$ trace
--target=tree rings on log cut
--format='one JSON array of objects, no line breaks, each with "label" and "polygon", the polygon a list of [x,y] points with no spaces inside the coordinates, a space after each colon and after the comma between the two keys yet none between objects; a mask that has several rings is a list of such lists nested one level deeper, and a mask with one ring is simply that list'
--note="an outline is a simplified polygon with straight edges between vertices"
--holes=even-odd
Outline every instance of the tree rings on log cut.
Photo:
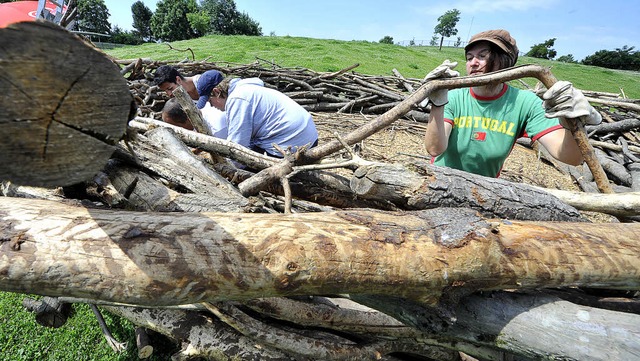
[{"label": "tree rings on log cut", "polygon": [[0,30],[0,110],[0,180],[9,180],[18,184],[47,187],[64,186],[90,179],[106,164],[126,129],[133,100],[126,81],[121,75],[118,67],[103,54],[73,34],[55,24],[43,21],[17,23]]}]

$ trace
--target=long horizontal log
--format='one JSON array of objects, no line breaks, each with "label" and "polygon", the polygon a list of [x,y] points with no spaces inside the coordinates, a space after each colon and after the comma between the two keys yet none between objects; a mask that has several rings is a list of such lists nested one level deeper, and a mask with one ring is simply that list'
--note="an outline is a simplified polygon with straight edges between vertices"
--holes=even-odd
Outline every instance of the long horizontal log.
[{"label": "long horizontal log", "polygon": [[0,290],[93,299],[137,305],[163,306],[222,300],[241,300],[274,296],[332,294],[384,294],[413,299],[426,304],[436,304],[443,295],[462,295],[479,290],[580,286],[631,289],[640,289],[640,224],[615,224],[510,222],[489,222],[462,208],[401,213],[351,210],[347,211],[282,215],[210,213],[150,213],[89,209],[47,201],[0,197],[0,275]]}]

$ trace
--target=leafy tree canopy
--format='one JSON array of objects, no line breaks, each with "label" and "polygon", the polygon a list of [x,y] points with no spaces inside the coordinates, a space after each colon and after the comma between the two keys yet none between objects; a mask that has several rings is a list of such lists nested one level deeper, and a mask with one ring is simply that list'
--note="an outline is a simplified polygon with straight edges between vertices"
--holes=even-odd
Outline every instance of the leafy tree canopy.
[{"label": "leafy tree canopy", "polygon": [[533,45],[528,53],[524,54],[527,56],[538,58],[551,60],[556,56],[557,52],[553,48],[556,38],[552,38],[542,43]]},{"label": "leafy tree canopy", "polygon": [[90,32],[104,34],[110,34],[111,30],[111,25],[108,19],[110,15],[109,11],[104,2],[104,0],[77,0],[77,9],[78,13],[76,26],[78,31]]},{"label": "leafy tree canopy", "polygon": [[187,16],[187,14],[193,13],[197,13],[199,9],[195,0],[159,0],[156,5],[156,11],[151,18],[150,26],[153,36],[157,39],[165,41],[171,41],[191,39],[197,37],[196,30],[192,28]]},{"label": "leafy tree canopy", "polygon": [[262,30],[258,23],[254,20],[246,13],[242,13],[237,10],[234,0],[204,0],[200,2],[202,8],[210,17],[210,29],[212,33],[223,35],[239,35],[262,36]]},{"label": "leafy tree canopy", "polygon": [[134,3],[131,7],[133,22],[133,27],[137,32],[140,37],[145,40],[152,40],[152,33],[150,25],[151,20],[153,13],[143,2],[139,0]]},{"label": "leafy tree canopy", "polygon": [[393,37],[389,36],[384,36],[383,38],[379,40],[379,43],[390,44],[394,44]]},{"label": "leafy tree canopy", "polygon": [[621,48],[616,48],[615,51],[601,50],[585,58],[582,62],[583,64],[603,67],[612,69],[616,69],[640,71],[640,52],[634,50],[635,47],[629,47],[625,45]]}]

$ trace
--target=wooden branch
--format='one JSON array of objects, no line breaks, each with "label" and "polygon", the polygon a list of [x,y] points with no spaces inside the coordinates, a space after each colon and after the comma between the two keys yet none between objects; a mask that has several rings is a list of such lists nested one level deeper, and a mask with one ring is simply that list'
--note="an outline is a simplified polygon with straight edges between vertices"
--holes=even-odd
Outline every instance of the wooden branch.
[{"label": "wooden branch", "polygon": [[640,289],[640,246],[636,241],[640,224],[614,224],[509,222],[489,223],[468,209],[441,209],[408,213],[349,211],[284,215],[193,213],[146,213],[77,208],[54,202],[0,197],[0,249],[4,255],[0,260],[0,289],[5,291],[85,298],[141,305],[174,305],[223,300],[243,300],[269,296],[335,294],[384,294],[413,299],[426,304],[436,304],[445,293],[461,295],[480,290],[576,286],[630,289]]},{"label": "wooden branch", "polygon": [[180,105],[187,115],[194,129],[199,133],[207,135],[211,135],[209,131],[209,128],[205,125],[204,120],[199,110],[195,106],[193,101],[189,95],[186,91],[182,86],[178,86],[174,91],[174,95]]},{"label": "wooden branch", "polygon": [[591,97],[587,97],[587,100],[590,102],[602,104],[614,107],[627,109],[632,111],[639,112],[640,112],[640,105],[631,103],[629,102],[610,100]]},{"label": "wooden branch", "polygon": [[133,99],[126,81],[119,72],[119,68],[100,52],[86,44],[76,36],[51,22],[18,22],[0,30],[0,54],[3,75],[0,79],[0,91],[3,95],[0,99],[0,127],[0,179],[9,180],[17,184],[50,187],[69,185],[91,179],[107,161],[115,149],[116,142],[123,136],[133,103]]},{"label": "wooden branch", "polygon": [[123,352],[127,347],[127,342],[119,342],[114,338],[107,325],[100,311],[94,303],[89,305],[92,310],[98,321],[99,326],[106,340],[107,344],[111,347],[114,352],[119,353]]},{"label": "wooden branch", "polygon": [[618,193],[608,194],[586,193],[574,192],[549,188],[535,187],[536,188],[553,195],[562,201],[580,210],[597,212],[609,214],[617,216],[633,216],[640,215],[640,192]]}]

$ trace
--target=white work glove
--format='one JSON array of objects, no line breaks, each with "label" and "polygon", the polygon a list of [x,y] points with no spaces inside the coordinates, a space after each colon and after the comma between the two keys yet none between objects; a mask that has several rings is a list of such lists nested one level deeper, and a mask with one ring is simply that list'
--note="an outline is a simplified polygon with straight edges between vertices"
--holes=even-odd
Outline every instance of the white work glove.
[{"label": "white work glove", "polygon": [[584,124],[591,125],[601,124],[602,118],[599,112],[591,106],[581,91],[573,87],[572,83],[565,81],[558,81],[542,95],[546,118],[555,118],[559,117],[568,118],[579,118]]},{"label": "white work glove", "polygon": [[[452,70],[457,66],[458,62],[450,62],[447,58],[443,63],[427,74],[423,80],[425,82],[436,79],[449,78],[456,77],[460,75],[458,71]],[[448,89],[441,89],[430,93],[428,98],[421,102],[419,106],[424,107],[430,103],[436,106],[443,106],[448,103]]]}]

